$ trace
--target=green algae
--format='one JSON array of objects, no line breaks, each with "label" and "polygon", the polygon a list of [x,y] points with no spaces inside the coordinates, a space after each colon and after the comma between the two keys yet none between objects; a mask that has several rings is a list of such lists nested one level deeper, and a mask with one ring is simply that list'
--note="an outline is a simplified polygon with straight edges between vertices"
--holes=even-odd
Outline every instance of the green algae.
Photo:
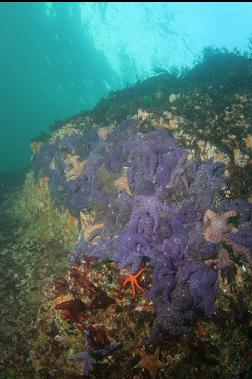
[{"label": "green algae", "polygon": [[104,168],[103,167],[99,167],[96,171],[97,178],[99,179],[102,185],[103,190],[107,192],[113,192],[115,189],[115,181],[118,177],[118,175],[112,172],[110,172]]},{"label": "green algae", "polygon": [[76,240],[78,235],[77,226],[77,220],[66,211],[57,209],[50,195],[48,188],[48,178],[44,178],[36,182],[32,172],[29,172],[26,177],[26,180],[23,188],[20,194],[16,194],[9,199],[10,206],[8,208],[8,214],[13,218],[17,220],[21,223],[26,226],[23,238],[25,241],[29,240],[34,242],[37,241],[43,241],[43,243],[58,242],[65,250],[70,249],[73,244]]},{"label": "green algae", "polygon": [[239,225],[239,223],[241,216],[239,213],[237,215],[229,217],[228,220],[228,224],[230,224],[234,226],[234,227],[238,227]]},{"label": "green algae", "polygon": [[36,183],[32,174],[28,173],[23,189],[19,192],[9,196],[4,205],[5,211],[1,216],[10,227],[15,219],[15,227],[9,230],[11,238],[1,253],[1,266],[3,270],[0,285],[0,292],[3,297],[1,312],[1,332],[2,338],[0,344],[1,350],[6,352],[0,363],[0,376],[2,367],[4,374],[3,378],[15,379],[17,370],[19,379],[27,379],[27,377],[35,377],[30,348],[28,341],[32,336],[32,329],[37,317],[37,313],[42,301],[44,287],[51,286],[57,276],[69,266],[68,255],[69,251],[78,235],[77,225],[68,212],[59,212],[51,200],[45,180]]}]

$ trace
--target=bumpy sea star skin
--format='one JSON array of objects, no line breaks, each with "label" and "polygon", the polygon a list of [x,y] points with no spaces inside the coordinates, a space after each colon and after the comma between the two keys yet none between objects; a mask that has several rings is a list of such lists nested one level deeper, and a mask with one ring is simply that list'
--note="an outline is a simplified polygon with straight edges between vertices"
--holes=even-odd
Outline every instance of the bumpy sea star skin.
[{"label": "bumpy sea star skin", "polygon": [[223,211],[236,211],[239,216],[239,223],[241,224],[244,222],[252,222],[252,204],[250,204],[244,200],[242,199],[238,199],[228,200],[226,199],[221,203],[220,208]]},{"label": "bumpy sea star skin", "polygon": [[147,354],[143,349],[140,350],[141,359],[137,365],[134,367],[140,367],[145,369],[149,372],[151,379],[156,379],[158,374],[159,370],[167,367],[169,365],[166,363],[164,363],[159,360],[159,349],[158,349],[152,354]]},{"label": "bumpy sea star skin", "polygon": [[[232,250],[238,260],[252,261],[252,206],[243,200],[235,200],[223,199],[222,192],[227,183],[224,174],[225,166],[220,162],[193,160],[188,159],[188,151],[182,148],[167,130],[158,128],[154,131],[143,135],[138,129],[139,121],[135,119],[128,119],[112,131],[105,140],[99,140],[97,135],[89,144],[85,152],[81,150],[80,142],[81,138],[75,137],[55,144],[42,146],[34,158],[33,165],[37,177],[46,175],[49,179],[49,189],[58,207],[64,206],[77,217],[82,209],[92,207],[99,210],[100,216],[94,223],[103,223],[107,226],[100,230],[98,238],[86,241],[81,238],[71,254],[72,262],[81,262],[90,257],[100,260],[107,258],[117,263],[120,269],[128,265],[132,279],[145,264],[152,272],[152,281],[150,289],[145,292],[153,301],[156,313],[150,341],[154,342],[161,335],[166,333],[176,335],[187,333],[191,331],[199,309],[207,315],[213,314],[216,310],[216,296],[217,270],[224,270],[229,261],[227,255],[221,252],[225,243],[227,251]],[[78,156],[78,163],[85,160],[85,168],[82,175],[74,180],[67,181],[65,173],[67,164],[65,156],[70,153]],[[105,186],[98,174],[102,169]]]},{"label": "bumpy sea star skin", "polygon": [[170,301],[170,295],[172,291],[175,287],[176,286],[176,282],[175,278],[176,270],[172,262],[172,260],[167,260],[162,262],[161,262],[155,266],[153,273],[153,283],[154,283],[150,289],[146,294],[149,297],[153,297],[157,292],[162,293],[162,298],[164,303],[168,304]]},{"label": "bumpy sea star skin", "polygon": [[225,188],[226,184],[225,179],[223,174],[225,168],[224,164],[220,162],[204,161],[198,167],[195,173],[195,177],[190,185],[189,192],[191,196],[196,196],[194,200],[198,207],[198,211],[202,214],[208,209],[210,209],[215,200],[219,197],[219,193],[220,189]]},{"label": "bumpy sea star skin", "polygon": [[[171,300],[168,304],[164,302],[160,294],[154,297],[154,304],[156,311],[156,317],[153,324],[152,329],[151,335],[147,342],[150,344],[155,344],[161,341],[165,334],[175,335],[179,335],[188,334],[192,332],[192,326],[195,316],[195,315],[192,309],[193,300],[189,293],[188,289],[184,286],[180,284],[176,288],[173,292]],[[180,301],[182,295],[183,302]]]},{"label": "bumpy sea star skin", "polygon": [[211,242],[218,243],[223,239],[225,234],[233,229],[234,229],[232,225],[228,223],[228,220],[232,217],[237,215],[237,212],[233,211],[229,211],[224,213],[220,213],[218,214],[210,210],[207,210],[204,215],[204,223],[209,225],[205,228],[205,233],[204,233],[206,240]]},{"label": "bumpy sea star skin", "polygon": [[[129,181],[132,186],[133,184],[133,190],[137,193],[152,194],[154,188],[152,185],[156,183],[160,185],[164,186],[168,183],[172,171],[175,167],[179,158],[180,157],[176,157],[176,152],[169,157],[173,159],[164,159],[164,157],[175,149],[176,143],[175,141],[167,131],[161,130],[160,129],[159,134],[151,133],[143,138],[139,136],[127,144],[127,150],[129,153],[129,159],[132,163],[129,172]],[[152,139],[153,135],[157,138]],[[163,136],[166,141],[164,144]]]},{"label": "bumpy sea star skin", "polygon": [[149,241],[145,238],[143,234],[137,233],[138,224],[136,222],[129,224],[129,225],[125,233],[122,234],[119,239],[119,248],[113,256],[112,259],[117,262],[119,262],[119,267],[123,268],[127,266],[132,265],[131,269],[132,273],[136,273],[140,267],[142,259],[150,249]]},{"label": "bumpy sea star skin", "polygon": [[223,249],[221,249],[216,259],[211,259],[207,260],[206,264],[212,267],[216,270],[223,270],[228,268],[233,267],[233,263],[227,250]]},{"label": "bumpy sea star skin", "polygon": [[154,233],[158,231],[160,224],[160,215],[162,211],[167,211],[171,212],[172,208],[162,203],[159,198],[158,194],[154,194],[156,195],[148,196],[142,196],[140,195],[135,197],[135,202],[133,205],[134,209],[131,215],[131,221],[135,223],[139,223],[141,219],[142,216],[146,214],[150,216],[153,220],[154,221],[153,230]]},{"label": "bumpy sea star skin", "polygon": [[180,176],[180,172],[183,172],[183,164],[185,161],[187,157],[187,153],[181,149],[180,150],[176,150],[173,152],[169,152],[165,154],[163,162],[159,164],[155,172],[155,182],[161,186],[161,188],[165,188],[167,186],[171,187],[173,185],[177,182],[177,178]]},{"label": "bumpy sea star skin", "polygon": [[200,308],[204,311],[206,315],[210,315],[215,312],[216,308],[215,302],[216,296],[216,292],[215,285],[217,278],[217,273],[210,268],[204,267],[193,273],[192,273],[188,281],[190,292],[196,304],[198,304]]},{"label": "bumpy sea star skin", "polygon": [[228,239],[242,246],[244,246],[250,249],[251,251],[252,247],[252,225],[249,223],[244,223],[241,228],[237,231],[232,233],[228,233],[227,236]]},{"label": "bumpy sea star skin", "polygon": [[137,273],[138,274],[133,275],[130,273],[128,273],[128,275],[129,277],[124,281],[123,286],[130,282],[131,283],[132,295],[134,299],[136,295],[136,288],[141,289],[139,290],[144,291],[144,288],[140,286],[137,280],[146,269],[144,268]]},{"label": "bumpy sea star skin", "polygon": [[234,233],[229,233],[225,236],[224,241],[231,245],[235,253],[238,257],[244,257],[247,262],[252,263],[252,223],[251,223],[247,226],[245,222],[241,227],[242,228],[238,231]]}]

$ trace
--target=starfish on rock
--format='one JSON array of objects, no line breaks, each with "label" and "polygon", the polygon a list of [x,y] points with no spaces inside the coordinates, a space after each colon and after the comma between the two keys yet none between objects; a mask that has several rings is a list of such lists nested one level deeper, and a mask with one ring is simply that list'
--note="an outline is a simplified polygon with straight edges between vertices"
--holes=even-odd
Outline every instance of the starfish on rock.
[{"label": "starfish on rock", "polygon": [[159,349],[156,350],[153,354],[149,355],[147,355],[144,349],[140,350],[141,359],[137,365],[135,366],[136,368],[140,367],[145,369],[149,372],[151,379],[155,379],[157,378],[158,370],[166,368],[169,365],[166,363],[164,363],[159,360]]},{"label": "starfish on rock", "polygon": [[135,287],[139,288],[142,291],[144,291],[144,288],[140,286],[137,280],[137,278],[147,269],[143,268],[137,274],[133,275],[130,273],[128,273],[129,277],[124,281],[123,286],[124,286],[129,282],[131,283],[132,293],[133,298],[135,298],[136,294],[136,290]]},{"label": "starfish on rock", "polygon": [[230,211],[218,213],[213,212],[215,211],[207,210],[204,215],[204,223],[206,223],[207,224],[204,235],[205,235],[205,239],[212,242],[217,243],[221,242],[225,233],[235,230],[233,225],[228,223],[228,220],[232,217],[237,215],[237,211]]}]

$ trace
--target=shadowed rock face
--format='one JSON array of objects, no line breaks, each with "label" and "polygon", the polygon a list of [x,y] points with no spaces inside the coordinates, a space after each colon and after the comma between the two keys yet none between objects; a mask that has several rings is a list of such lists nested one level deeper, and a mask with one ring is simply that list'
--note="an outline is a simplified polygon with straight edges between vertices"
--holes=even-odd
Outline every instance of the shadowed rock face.
[{"label": "shadowed rock face", "polygon": [[[244,201],[224,199],[219,191],[226,185],[224,177],[224,164],[219,162],[188,160],[188,151],[184,150],[166,129],[159,129],[144,135],[138,133],[138,121],[133,119],[125,121],[109,135],[106,141],[91,141],[88,148],[83,148],[83,137],[76,135],[65,139],[53,145],[44,145],[33,159],[33,168],[37,176],[49,176],[49,188],[57,205],[65,207],[78,218],[80,210],[93,206],[100,208],[96,221],[104,223],[105,227],[99,238],[94,242],[81,239],[74,249],[72,255],[73,260],[84,260],[86,256],[101,259],[108,258],[117,262],[120,268],[130,266],[132,274],[137,273],[143,265],[148,265],[153,272],[151,289],[145,294],[153,299],[156,311],[150,342],[156,342],[162,331],[174,335],[190,332],[199,309],[208,316],[215,312],[217,268],[213,269],[207,264],[207,260],[218,257],[222,241],[226,242],[241,259],[249,259],[252,254],[251,232],[252,228],[252,207]],[[77,155],[79,163],[85,160],[85,165],[77,178],[69,181],[66,174],[69,155]],[[229,211],[232,216],[239,215],[239,225],[232,227],[231,220],[225,219],[229,226],[221,229],[216,226],[216,220],[224,219],[218,213],[222,214]],[[114,182],[127,171],[127,186],[117,187]],[[214,230],[218,230],[218,238],[213,237]],[[212,238],[206,238],[211,234]]]}]

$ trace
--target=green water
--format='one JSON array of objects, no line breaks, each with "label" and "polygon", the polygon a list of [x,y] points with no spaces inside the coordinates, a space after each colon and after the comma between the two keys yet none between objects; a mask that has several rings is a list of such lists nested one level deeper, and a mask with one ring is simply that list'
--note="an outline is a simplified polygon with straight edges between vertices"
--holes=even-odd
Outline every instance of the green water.
[{"label": "green water", "polygon": [[[101,356],[90,372],[89,379],[205,379],[222,378],[229,379],[252,379],[252,273],[248,250],[251,239],[251,217],[249,209],[252,197],[252,3],[113,3],[109,2],[97,3],[1,3],[0,7],[0,321],[0,379],[80,379],[87,363],[73,360],[74,355],[84,351],[94,355],[90,349],[86,327],[92,332],[93,343],[108,348],[110,341],[123,342],[124,346],[111,356]],[[85,258],[82,265],[72,257],[77,243],[85,240],[89,247],[97,247],[104,237],[118,242],[141,205],[137,205],[139,198],[148,199],[141,193],[158,185],[141,173],[141,159],[154,168],[160,178],[165,144],[157,135],[168,130],[176,138],[173,142],[188,150],[188,162],[178,160],[174,169],[174,185],[162,189],[162,203],[175,205],[193,215],[181,226],[178,217],[148,208],[138,233],[143,238],[145,219],[152,247],[157,246],[152,262],[165,252],[170,263],[169,246],[179,245],[175,230],[181,230],[181,242],[190,231],[190,246],[185,247],[185,262],[175,261],[173,275],[178,276],[179,269],[191,259],[198,264],[208,265],[218,272],[216,303],[218,311],[208,317],[196,303],[197,320],[193,320],[193,334],[169,335],[156,347],[146,343],[158,314],[158,304],[154,305],[137,289],[136,298],[132,297],[128,274],[130,266],[122,270],[111,257],[114,246],[101,261]],[[212,178],[204,170],[199,189],[192,186],[192,203],[186,187],[194,183],[194,159],[201,169],[208,159],[225,162],[226,185],[219,187],[217,177],[222,175],[222,165],[216,164]],[[152,286],[155,270],[146,253],[142,263],[145,271],[139,282],[145,292]],[[209,242],[220,241],[218,251],[211,256],[201,255],[201,237]],[[249,201],[234,203],[235,210],[228,219],[221,205],[233,198]],[[147,152],[137,158],[138,141],[152,140],[149,159]],[[161,213],[162,229],[152,237],[151,216]],[[243,229],[245,243],[232,244],[226,235]],[[165,322],[174,319],[184,326],[168,302]],[[175,291],[174,299],[186,303],[185,291]],[[29,144],[36,140],[32,170],[30,166],[32,154]],[[218,192],[211,198],[210,185],[218,187]],[[170,172],[168,162],[173,145],[164,162]],[[127,255],[141,252],[140,245]],[[134,184],[129,182],[136,166]],[[93,183],[85,193],[85,184],[89,181]],[[139,152],[149,144],[139,143]],[[50,148],[56,149],[51,157]]]},{"label": "green water", "polygon": [[1,57],[0,63],[1,101],[0,105],[1,121],[1,127],[0,170],[16,169],[25,167],[29,162],[31,152],[29,148],[30,139],[43,132],[47,132],[53,122],[94,106],[99,99],[107,94],[110,88],[117,88],[119,84],[103,53],[96,49],[91,38],[85,31],[81,22],[80,4],[61,3],[52,5],[51,12],[53,16],[47,15],[47,8],[45,3],[1,3],[0,8],[0,43]]},{"label": "green water", "polygon": [[153,74],[153,66],[168,69],[184,66],[190,66],[197,58],[202,48],[209,45],[246,50],[248,46],[248,39],[252,31],[251,25],[252,3],[231,3],[227,6],[223,3],[123,3],[41,3],[13,3],[1,2],[0,8],[0,172],[20,169],[29,165],[31,152],[29,146],[30,140],[41,133],[46,133],[55,120],[61,120],[76,113],[92,107],[112,90],[124,87]]}]

